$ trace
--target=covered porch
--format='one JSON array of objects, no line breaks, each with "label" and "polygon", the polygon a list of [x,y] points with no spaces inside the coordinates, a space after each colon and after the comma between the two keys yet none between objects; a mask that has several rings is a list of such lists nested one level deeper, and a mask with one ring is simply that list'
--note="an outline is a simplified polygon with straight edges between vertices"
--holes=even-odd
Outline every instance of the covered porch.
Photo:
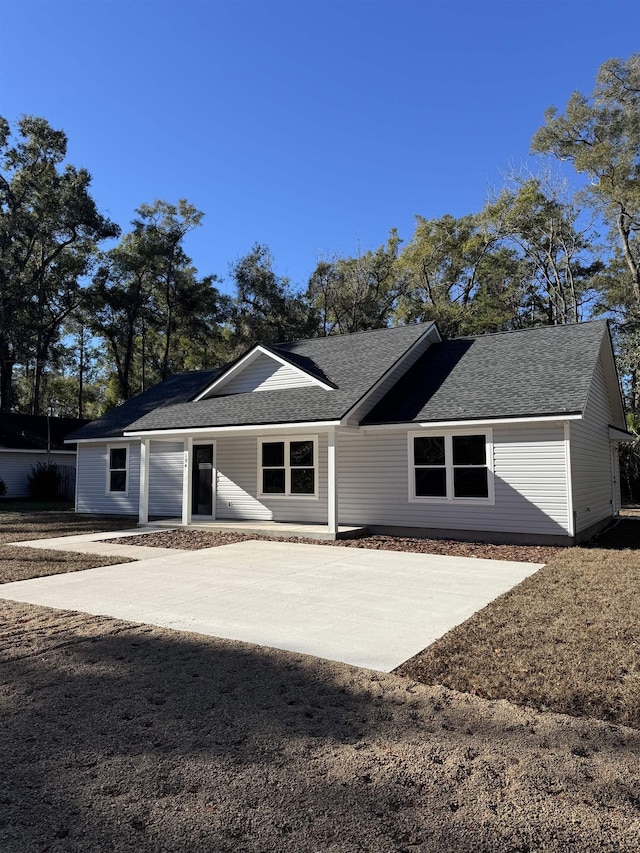
[{"label": "covered porch", "polygon": [[337,428],[325,423],[292,425],[287,428],[254,427],[249,429],[217,428],[179,435],[166,433],[140,436],[139,499],[139,526],[195,527],[210,530],[248,532],[263,535],[323,539],[333,539],[361,535],[365,528],[339,525],[338,495]]}]

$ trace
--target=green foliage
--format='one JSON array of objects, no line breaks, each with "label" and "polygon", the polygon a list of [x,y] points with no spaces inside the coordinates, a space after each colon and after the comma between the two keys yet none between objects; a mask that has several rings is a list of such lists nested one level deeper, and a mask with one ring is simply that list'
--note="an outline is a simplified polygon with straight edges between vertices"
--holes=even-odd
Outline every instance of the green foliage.
[{"label": "green foliage", "polygon": [[391,322],[405,288],[405,280],[398,262],[399,247],[401,242],[396,230],[392,229],[386,244],[373,251],[367,251],[356,256],[319,262],[309,281],[305,297],[307,301],[319,315],[323,335],[354,332],[385,327]]},{"label": "green foliage", "polygon": [[611,254],[607,267],[600,274],[597,281],[599,291],[598,310],[613,313],[619,324],[620,362],[628,377],[629,403],[634,412],[638,411],[640,400],[636,375],[640,361],[637,332],[640,322],[640,52],[625,60],[613,59],[605,62],[599,70],[593,92],[588,97],[578,92],[571,96],[563,113],[552,107],[545,112],[545,123],[533,137],[532,149],[571,162],[577,173],[587,179],[580,199],[602,214],[609,227]]},{"label": "green foliage", "polygon": [[133,222],[133,230],[125,235],[115,248],[104,254],[86,298],[89,328],[106,341],[110,351],[117,384],[115,398],[119,403],[172,373],[183,370],[187,355],[199,351],[209,362],[194,358],[197,368],[218,364],[215,342],[220,339],[220,322],[226,318],[229,302],[217,291],[215,275],[199,279],[183,247],[183,241],[189,232],[200,225],[203,215],[184,199],[175,205],[159,200],[150,205],[141,205]]},{"label": "green foliage", "polygon": [[403,250],[398,265],[405,283],[395,311],[395,319],[402,322],[436,321],[444,337],[450,337],[472,331],[472,303],[478,289],[478,269],[485,255],[486,247],[474,215],[468,215],[458,219],[448,214],[430,221],[418,215],[413,237]]},{"label": "green foliage", "polygon": [[61,484],[60,472],[57,465],[49,462],[45,463],[38,462],[36,466],[31,468],[31,473],[27,478],[29,495],[33,500],[44,501],[54,501],[60,498]]},{"label": "green foliage", "polygon": [[537,176],[514,180],[515,187],[504,188],[495,200],[486,205],[479,218],[487,241],[491,247],[501,246],[509,250],[518,261],[518,272],[522,284],[520,314],[530,324],[562,324],[580,321],[589,315],[595,297],[594,285],[603,268],[599,248],[593,241],[594,235],[590,219],[581,224],[582,214],[570,200],[564,199],[559,191]]},{"label": "green foliage", "polygon": [[231,273],[237,291],[231,309],[230,321],[233,328],[232,341],[235,353],[238,354],[257,342],[269,344],[311,336],[317,328],[317,319],[313,310],[305,300],[291,288],[289,280],[276,274],[273,269],[273,260],[269,247],[256,243],[251,251],[232,266]]},{"label": "green foliage", "polygon": [[[275,272],[270,248],[259,243],[230,267],[234,297],[221,295],[216,275],[200,276],[184,250],[186,236],[202,224],[204,214],[183,198],[174,204],[161,200],[139,206],[129,230],[112,249],[99,255],[99,242],[119,234],[119,227],[100,215],[90,194],[90,174],[65,163],[67,138],[41,118],[23,117],[12,135],[9,123],[0,117],[0,411],[9,409],[93,417],[174,373],[223,364],[258,341],[272,343],[316,335],[350,332],[435,319],[444,337],[492,332],[543,324],[578,322],[597,312],[616,319],[618,358],[625,376],[625,392],[634,412],[640,410],[640,219],[640,53],[627,59],[604,62],[591,95],[573,94],[563,114],[551,108],[531,147],[571,163],[586,180],[582,193],[570,199],[541,174],[511,179],[480,211],[462,216],[417,217],[413,235],[405,244],[394,228],[378,248],[318,262],[303,294]],[[595,232],[593,215],[610,225],[607,246]]]},{"label": "green foliage", "polygon": [[544,124],[533,137],[532,150],[570,161],[577,172],[589,179],[584,196],[587,201],[603,212],[611,226],[626,263],[626,271],[636,304],[640,306],[640,54],[635,54],[626,60],[615,59],[604,62],[598,73],[594,90],[588,98],[577,91],[572,95],[563,114],[553,107],[546,111]]},{"label": "green foliage", "polygon": [[90,193],[91,177],[87,171],[65,163],[67,139],[63,131],[53,129],[44,119],[25,116],[17,124],[15,143],[11,138],[8,121],[0,118],[0,409],[7,412],[12,402],[13,365],[31,360],[36,365],[30,410],[35,414],[39,413],[42,372],[60,338],[62,323],[81,301],[81,279],[89,273],[97,252],[97,243],[119,233],[118,226],[99,214]]}]

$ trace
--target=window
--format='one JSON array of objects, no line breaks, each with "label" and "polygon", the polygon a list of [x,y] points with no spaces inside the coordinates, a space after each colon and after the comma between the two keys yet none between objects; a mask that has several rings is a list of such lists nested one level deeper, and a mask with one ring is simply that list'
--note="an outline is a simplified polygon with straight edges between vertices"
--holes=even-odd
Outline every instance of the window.
[{"label": "window", "polygon": [[488,476],[486,452],[486,437],[482,434],[475,435],[452,435],[453,494],[454,498],[488,498]]},{"label": "window", "polygon": [[107,477],[107,493],[127,493],[128,465],[128,447],[109,447],[107,450],[107,460],[108,464]]},{"label": "window", "polygon": [[259,440],[258,449],[259,478],[258,489],[259,495],[264,496],[317,497],[317,438],[290,438],[275,441]]},{"label": "window", "polygon": [[479,433],[466,433],[431,435],[413,433],[409,435],[410,476],[410,499],[416,501],[456,500],[461,501],[493,501],[493,483],[490,463],[492,452],[491,431]]}]

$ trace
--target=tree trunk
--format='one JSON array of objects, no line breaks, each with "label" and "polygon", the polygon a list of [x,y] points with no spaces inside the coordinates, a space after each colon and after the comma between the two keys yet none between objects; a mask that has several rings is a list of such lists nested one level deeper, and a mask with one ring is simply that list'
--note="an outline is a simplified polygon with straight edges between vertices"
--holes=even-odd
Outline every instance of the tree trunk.
[{"label": "tree trunk", "polygon": [[84,327],[81,325],[79,335],[79,361],[78,366],[79,370],[78,385],[78,404],[77,411],[79,419],[83,419],[83,396],[84,374]]},{"label": "tree trunk", "polygon": [[5,346],[0,349],[0,412],[5,413],[9,412],[12,404],[13,388],[13,373],[14,363],[7,351]]},{"label": "tree trunk", "polygon": [[634,295],[637,305],[640,306],[640,269],[634,259],[630,246],[630,229],[627,223],[629,218],[625,212],[621,212],[617,218],[617,225],[622,244],[623,251],[626,262],[631,274]]},{"label": "tree trunk", "polygon": [[33,393],[31,409],[31,414],[35,416],[40,415],[40,397],[42,373],[44,365],[42,363],[39,358],[36,358],[36,362],[34,370],[34,378]]}]

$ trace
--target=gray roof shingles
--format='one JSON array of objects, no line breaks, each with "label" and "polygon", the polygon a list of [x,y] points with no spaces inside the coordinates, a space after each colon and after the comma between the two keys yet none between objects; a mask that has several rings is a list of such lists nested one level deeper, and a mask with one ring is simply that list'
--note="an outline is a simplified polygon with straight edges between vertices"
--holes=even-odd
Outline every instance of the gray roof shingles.
[{"label": "gray roof shingles", "polygon": [[[569,326],[547,327],[451,340],[432,345],[364,419],[362,424],[484,419],[577,413],[583,411],[606,325],[604,320]],[[179,374],[148,390],[73,434],[73,438],[115,437],[129,432],[337,420],[344,416],[433,324],[414,324],[408,326],[292,342],[268,347],[285,358],[335,385],[335,390],[307,387],[216,396],[196,402],[192,399],[204,391],[225,369]]]},{"label": "gray roof shingles", "polygon": [[602,320],[575,325],[547,327],[450,340],[432,346],[363,420],[363,424],[489,419],[581,413],[584,409],[589,387],[606,329],[606,321]]},{"label": "gray roof shingles", "polygon": [[222,369],[218,368],[208,370],[192,371],[175,375],[134,397],[73,433],[69,438],[75,439],[110,438],[121,437],[125,429],[132,423],[147,413],[161,407],[187,401],[213,382]]},{"label": "gray roof shingles", "polygon": [[314,374],[325,378],[335,386],[335,390],[327,390],[314,386],[219,396],[155,410],[129,425],[131,431],[182,429],[245,425],[337,420],[347,413],[433,324],[414,324],[405,326],[345,335],[303,340],[271,346],[270,349],[297,365],[315,366]]},{"label": "gray roof shingles", "polygon": [[86,420],[73,418],[59,417],[35,416],[14,413],[0,414],[0,448],[5,449],[36,450],[73,450],[69,446],[64,444],[65,438],[74,430],[86,423]]}]

